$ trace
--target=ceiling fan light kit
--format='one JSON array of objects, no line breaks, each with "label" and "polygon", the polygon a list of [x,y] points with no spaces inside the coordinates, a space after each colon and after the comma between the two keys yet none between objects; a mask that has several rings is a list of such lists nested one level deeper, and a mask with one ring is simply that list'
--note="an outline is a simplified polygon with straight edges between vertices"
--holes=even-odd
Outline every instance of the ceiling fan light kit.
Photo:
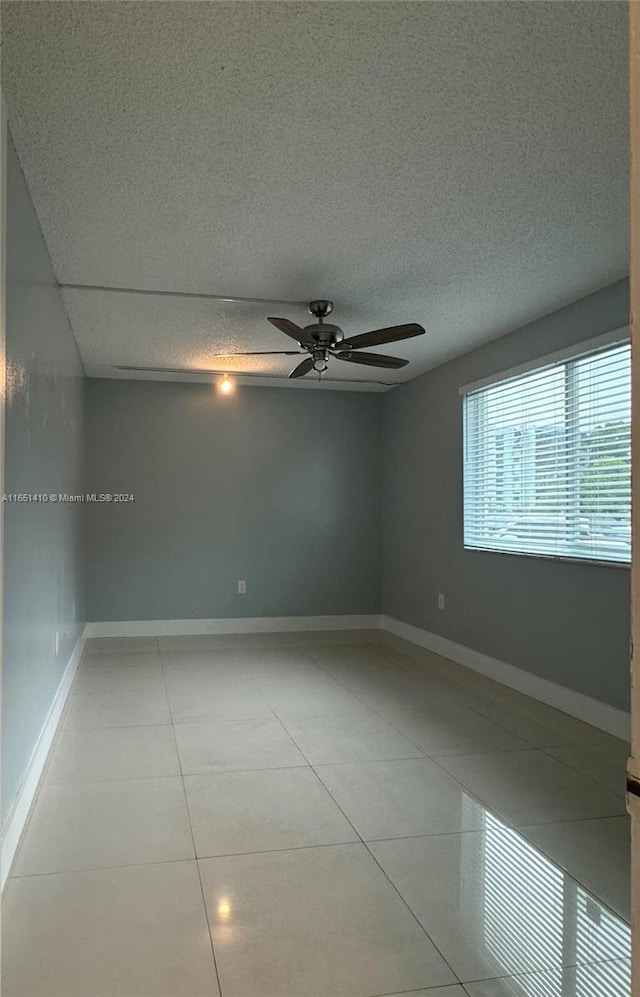
[{"label": "ceiling fan light kit", "polygon": [[217,385],[219,393],[220,393],[224,396],[228,396],[234,393],[235,387],[235,382],[225,373],[219,380]]}]

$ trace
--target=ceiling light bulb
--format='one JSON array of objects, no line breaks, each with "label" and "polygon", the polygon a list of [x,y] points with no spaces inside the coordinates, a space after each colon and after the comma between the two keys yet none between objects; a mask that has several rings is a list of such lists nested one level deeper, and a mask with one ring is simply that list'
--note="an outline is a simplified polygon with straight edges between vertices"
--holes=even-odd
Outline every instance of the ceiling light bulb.
[{"label": "ceiling light bulb", "polygon": [[313,360],[313,367],[315,371],[320,372],[326,371],[328,367],[327,359],[320,357]]},{"label": "ceiling light bulb", "polygon": [[226,374],[220,381],[218,386],[219,390],[222,394],[227,395],[231,394],[234,390],[234,383]]}]

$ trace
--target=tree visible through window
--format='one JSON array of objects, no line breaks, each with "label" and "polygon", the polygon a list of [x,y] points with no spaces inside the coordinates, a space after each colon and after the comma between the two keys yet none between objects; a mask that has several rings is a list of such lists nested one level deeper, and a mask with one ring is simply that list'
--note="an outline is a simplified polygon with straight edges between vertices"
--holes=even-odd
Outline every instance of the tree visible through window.
[{"label": "tree visible through window", "polygon": [[465,462],[464,467],[464,541],[465,547],[628,563],[631,550],[630,513],[631,497],[630,346],[624,343],[558,363],[469,392],[464,399]]}]

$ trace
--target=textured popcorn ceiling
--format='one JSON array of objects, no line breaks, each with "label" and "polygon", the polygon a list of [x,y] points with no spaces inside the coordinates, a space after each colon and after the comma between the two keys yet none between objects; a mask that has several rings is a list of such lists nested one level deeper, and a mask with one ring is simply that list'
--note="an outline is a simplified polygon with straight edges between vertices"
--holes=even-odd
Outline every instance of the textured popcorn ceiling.
[{"label": "textured popcorn ceiling", "polygon": [[[602,287],[627,273],[627,55],[625,3],[611,2],[207,2],[3,2],[3,83],[12,130],[60,281],[306,301],[327,296],[337,303],[333,318],[350,334],[389,324],[418,320],[428,335],[387,350],[413,361],[405,370],[386,372],[333,362],[330,376],[400,381]],[[264,320],[269,313],[305,320],[301,307],[160,299],[68,290],[64,296],[87,371],[107,374],[112,364],[212,367],[215,352],[288,348],[291,344]],[[291,358],[265,358],[238,369],[285,374]]]}]

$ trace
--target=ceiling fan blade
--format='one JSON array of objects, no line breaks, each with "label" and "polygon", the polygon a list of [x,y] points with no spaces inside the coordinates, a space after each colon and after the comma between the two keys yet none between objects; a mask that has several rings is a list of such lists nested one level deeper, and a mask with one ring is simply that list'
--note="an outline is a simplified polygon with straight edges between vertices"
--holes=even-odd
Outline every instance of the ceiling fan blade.
[{"label": "ceiling fan blade", "polygon": [[300,378],[309,372],[313,367],[313,357],[308,357],[292,370],[288,376],[290,378]]},{"label": "ceiling fan blade", "polygon": [[314,342],[310,335],[305,332],[305,330],[286,318],[270,317],[268,319],[277,329],[297,342],[307,345],[314,345]]},{"label": "ceiling fan blade", "polygon": [[357,353],[345,352],[335,354],[336,358],[339,360],[360,364],[388,368],[400,368],[406,366],[409,361],[405,359],[373,353]]},{"label": "ceiling fan blade", "polygon": [[343,341],[340,345],[357,349],[381,345],[414,337],[425,333],[425,329],[418,324],[405,324],[376,330],[351,337]]},{"label": "ceiling fan blade", "polygon": [[220,353],[211,355],[212,358],[227,358],[249,356],[263,356],[267,355],[286,356],[302,355],[303,351],[297,350],[299,351],[249,351],[230,353]]}]

